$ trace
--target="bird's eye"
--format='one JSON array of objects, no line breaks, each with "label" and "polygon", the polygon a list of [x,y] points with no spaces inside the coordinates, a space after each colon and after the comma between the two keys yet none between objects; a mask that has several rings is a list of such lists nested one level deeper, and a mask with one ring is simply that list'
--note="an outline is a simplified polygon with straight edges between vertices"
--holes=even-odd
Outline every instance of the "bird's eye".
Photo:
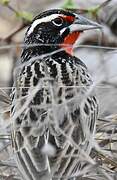
[{"label": "bird's eye", "polygon": [[52,19],[52,23],[56,26],[61,26],[63,23],[63,19],[59,17],[57,18],[53,20]]}]

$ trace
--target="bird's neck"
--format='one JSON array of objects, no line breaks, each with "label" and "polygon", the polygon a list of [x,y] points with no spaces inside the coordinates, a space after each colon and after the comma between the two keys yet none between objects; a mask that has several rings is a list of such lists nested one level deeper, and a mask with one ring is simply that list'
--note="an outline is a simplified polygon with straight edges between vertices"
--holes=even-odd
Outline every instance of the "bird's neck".
[{"label": "bird's neck", "polygon": [[59,46],[52,46],[52,47],[48,45],[49,46],[45,45],[40,45],[42,46],[38,45],[40,46],[34,44],[34,45],[33,47],[31,43],[31,47],[30,44],[29,44],[27,45],[26,46],[23,50],[22,55],[21,54],[22,61],[27,61],[31,58],[36,56],[37,57],[41,58],[41,56],[45,56],[46,58],[46,54],[48,56],[52,56],[50,55],[59,51],[59,50],[61,51]]}]

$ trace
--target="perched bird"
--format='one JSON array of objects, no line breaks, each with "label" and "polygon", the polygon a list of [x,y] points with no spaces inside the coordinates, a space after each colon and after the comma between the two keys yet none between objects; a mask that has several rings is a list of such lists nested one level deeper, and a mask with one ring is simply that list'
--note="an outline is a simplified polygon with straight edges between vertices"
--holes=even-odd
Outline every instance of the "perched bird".
[{"label": "perched bird", "polygon": [[44,12],[35,17],[27,31],[25,36],[20,65],[15,70],[14,86],[11,94],[12,102],[11,114],[12,124],[12,142],[14,151],[14,155],[19,169],[22,175],[23,179],[28,180],[56,180],[54,179],[76,180],[81,170],[85,167],[88,162],[87,156],[89,155],[93,145],[93,140],[95,132],[95,128],[98,111],[98,104],[94,93],[89,91],[92,84],[92,80],[84,63],[79,59],[73,55],[73,46],[79,36],[84,30],[100,28],[101,26],[77,14],[66,10],[58,9],[52,9]]}]

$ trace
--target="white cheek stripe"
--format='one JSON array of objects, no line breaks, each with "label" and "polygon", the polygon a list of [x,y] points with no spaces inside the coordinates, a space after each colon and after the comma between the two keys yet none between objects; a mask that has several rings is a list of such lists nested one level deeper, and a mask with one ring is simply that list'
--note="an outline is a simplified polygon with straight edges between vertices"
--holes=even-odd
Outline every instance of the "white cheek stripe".
[{"label": "white cheek stripe", "polygon": [[65,32],[66,28],[67,27],[63,28],[64,29],[60,30],[60,35],[61,35]]},{"label": "white cheek stripe", "polygon": [[60,16],[64,16],[61,14],[52,14],[52,15],[45,17],[44,17],[40,19],[35,20],[32,24],[27,34],[28,36],[32,33],[36,26],[42,23],[43,22],[48,22]]}]

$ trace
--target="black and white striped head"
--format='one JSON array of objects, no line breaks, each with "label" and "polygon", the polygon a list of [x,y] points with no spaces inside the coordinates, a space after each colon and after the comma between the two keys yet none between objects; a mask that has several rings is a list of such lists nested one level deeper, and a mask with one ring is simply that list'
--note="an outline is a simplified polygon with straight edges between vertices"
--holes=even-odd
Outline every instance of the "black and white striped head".
[{"label": "black and white striped head", "polygon": [[[89,20],[85,18],[80,15],[64,10],[60,9],[52,9],[54,10],[49,10],[42,13],[35,17],[33,21],[28,29],[26,33],[25,39],[25,43],[30,44],[39,44],[37,43],[46,44],[52,44],[57,45],[55,44],[60,44],[59,46],[55,46],[58,47],[64,47],[61,45],[66,44],[68,44],[73,45],[77,39],[80,33],[81,32],[85,30],[99,28],[100,26],[96,23],[92,22]],[[55,50],[55,47],[50,46],[52,47],[47,48],[51,50]]]}]

